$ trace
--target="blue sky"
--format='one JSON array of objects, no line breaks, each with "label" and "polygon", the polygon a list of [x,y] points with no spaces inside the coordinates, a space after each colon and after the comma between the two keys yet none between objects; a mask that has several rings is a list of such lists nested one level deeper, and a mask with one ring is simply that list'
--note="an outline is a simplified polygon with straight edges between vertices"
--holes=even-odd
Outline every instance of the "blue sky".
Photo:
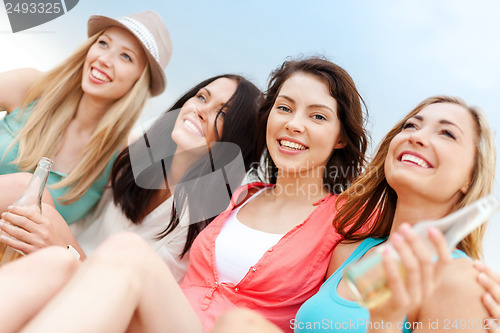
[{"label": "blue sky", "polygon": [[[223,0],[203,1],[143,0],[132,3],[114,0],[80,0],[77,6],[65,15],[43,25],[15,34],[11,33],[4,7],[0,5],[0,71],[22,67],[34,67],[46,71],[70,54],[86,37],[86,21],[91,14],[100,14],[116,17],[144,10],[154,10],[162,16],[171,34],[174,50],[171,61],[167,69],[168,87],[165,93],[149,102],[142,118],[147,119],[164,110],[175,98],[199,81],[213,75],[230,72],[246,75],[261,88],[265,88],[269,73],[290,56],[324,55],[343,67],[352,75],[370,111],[369,126],[375,147],[385,133],[406,113],[426,97],[438,94],[459,95],[469,103],[480,107],[485,111],[496,134],[497,148],[500,144],[498,133],[500,126],[499,100],[500,82],[500,22],[497,18],[500,11],[500,2],[493,0],[464,1],[422,0],[399,1],[395,0],[361,1],[319,0],[308,1],[235,1]],[[500,235],[500,213],[490,223],[486,243],[486,261],[500,272],[500,248],[493,243]],[[496,194],[500,192],[496,183]]]}]

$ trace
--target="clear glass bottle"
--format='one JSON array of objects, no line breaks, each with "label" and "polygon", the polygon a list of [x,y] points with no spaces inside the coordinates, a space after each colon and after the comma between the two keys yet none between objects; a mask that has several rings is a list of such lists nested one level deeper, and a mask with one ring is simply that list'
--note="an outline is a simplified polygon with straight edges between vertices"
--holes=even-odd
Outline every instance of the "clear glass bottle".
[{"label": "clear glass bottle", "polygon": [[[370,308],[374,307],[389,298],[391,294],[387,281],[385,270],[382,264],[382,254],[385,248],[389,248],[392,255],[398,262],[400,272],[404,277],[404,269],[401,263],[398,254],[389,242],[377,247],[373,253],[364,257],[357,262],[347,267],[343,276],[347,285],[356,301],[363,306]],[[427,236],[427,232],[430,227],[434,227],[442,231],[450,249],[454,248],[458,243],[474,230],[489,219],[500,207],[500,202],[498,198],[491,194],[476,201],[440,219],[436,220],[423,221],[413,226],[412,229],[416,234],[422,237],[434,254],[436,254],[434,247]]]},{"label": "clear glass bottle", "polygon": [[[42,209],[42,198],[49,173],[52,167],[53,161],[43,156],[38,163],[31,179],[25,191],[13,204],[13,206],[29,207],[41,213]],[[0,266],[6,263],[14,260],[20,257],[23,253],[12,248],[0,242]]]}]

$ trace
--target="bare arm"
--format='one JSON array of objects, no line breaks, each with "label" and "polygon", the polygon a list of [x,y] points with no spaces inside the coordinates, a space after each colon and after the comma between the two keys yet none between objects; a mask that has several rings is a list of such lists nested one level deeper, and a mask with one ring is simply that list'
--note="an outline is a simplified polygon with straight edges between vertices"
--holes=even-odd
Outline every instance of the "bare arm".
[{"label": "bare arm", "polygon": [[29,89],[40,76],[41,72],[35,69],[29,68],[19,69],[0,73],[0,110],[5,111],[9,113],[20,107]]}]

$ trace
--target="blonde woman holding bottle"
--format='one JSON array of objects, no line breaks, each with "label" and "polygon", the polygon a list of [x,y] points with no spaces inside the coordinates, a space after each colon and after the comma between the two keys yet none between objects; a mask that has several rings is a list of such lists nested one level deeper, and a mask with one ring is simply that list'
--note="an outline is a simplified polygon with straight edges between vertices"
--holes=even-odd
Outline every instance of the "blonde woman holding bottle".
[{"label": "blonde woman holding bottle", "polygon": [[171,56],[172,48],[168,32],[159,14],[148,11],[114,19],[103,16],[91,16],[88,22],[89,39],[66,60],[45,74],[33,69],[21,69],[0,74],[0,108],[8,113],[0,122],[0,185],[10,191],[3,191],[0,197],[0,211],[4,211],[23,191],[32,171],[42,155],[55,161],[48,180],[48,195],[44,195],[46,202],[54,205],[69,225],[84,217],[98,201],[105,187],[114,160],[119,150],[125,146],[128,134],[148,98],[159,94],[165,89],[166,81],[164,70]]}]

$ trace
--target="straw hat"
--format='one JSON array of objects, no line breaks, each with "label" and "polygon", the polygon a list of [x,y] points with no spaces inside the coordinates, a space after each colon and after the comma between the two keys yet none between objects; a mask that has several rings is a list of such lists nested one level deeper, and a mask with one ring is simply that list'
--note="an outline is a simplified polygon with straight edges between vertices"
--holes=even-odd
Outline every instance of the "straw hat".
[{"label": "straw hat", "polygon": [[171,57],[172,51],[172,43],[167,29],[163,21],[159,15],[152,11],[144,11],[146,12],[137,13],[115,19],[104,16],[96,15],[91,16],[88,21],[88,35],[89,37],[103,30],[113,26],[121,27],[131,32],[140,42],[147,56],[151,72],[151,85],[150,87],[152,96],[156,96],[162,93],[166,86],[166,77],[164,71]]}]

